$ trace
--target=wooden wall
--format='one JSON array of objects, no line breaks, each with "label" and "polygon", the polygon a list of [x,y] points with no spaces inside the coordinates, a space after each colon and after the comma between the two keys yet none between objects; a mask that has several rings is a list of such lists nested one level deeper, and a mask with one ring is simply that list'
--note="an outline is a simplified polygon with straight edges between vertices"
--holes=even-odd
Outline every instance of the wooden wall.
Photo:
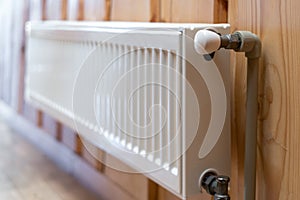
[{"label": "wooden wall", "polygon": [[[300,80],[300,60],[299,56],[300,40],[300,23],[299,16],[300,2],[296,0],[290,0],[286,1],[280,0],[269,1],[257,0],[233,0],[229,2],[229,21],[232,26],[232,30],[241,29],[249,30],[258,34],[262,41],[263,47],[260,72],[261,76],[260,81],[260,90],[259,101],[260,105],[258,147],[257,145],[258,154],[257,167],[258,165],[257,180],[257,199],[298,199],[300,194],[300,151],[299,147],[300,141],[300,112],[299,108],[300,102],[300,88],[298,83]],[[244,132],[245,98],[245,63],[242,55],[235,54],[232,58],[233,76],[233,82],[232,86],[234,99],[232,103],[233,107],[233,146],[237,153],[234,153],[234,164],[237,170],[233,170],[235,177],[234,184],[241,181],[243,169],[242,162],[243,138],[239,136]],[[241,200],[242,188],[240,183],[240,187],[234,190]]]},{"label": "wooden wall", "polygon": [[[94,158],[104,158],[110,162],[121,162],[85,141],[81,141],[76,132],[61,124],[46,114],[36,110],[23,101],[24,65],[24,34],[21,27],[26,19],[38,20],[63,19],[61,20],[132,21],[173,22],[202,22],[209,23],[230,22],[233,31],[238,29],[249,30],[259,35],[263,44],[263,50],[260,69],[259,94],[259,116],[258,155],[257,164],[258,168],[257,177],[257,200],[270,199],[275,200],[282,199],[297,199],[300,195],[300,151],[299,147],[300,141],[300,88],[298,84],[300,80],[300,59],[298,55],[300,44],[300,21],[297,13],[300,8],[300,3],[296,0],[276,0],[272,1],[254,0],[216,0],[210,1],[198,0],[56,0],[26,0],[25,3],[11,3],[11,12],[6,12],[0,16],[1,27],[5,26],[7,31],[1,32],[0,67],[0,98],[15,108],[24,116],[75,152],[108,178],[111,192],[116,190],[112,187],[119,188],[124,192],[115,193],[116,199],[157,200],[176,200],[175,196],[142,175],[135,175],[123,173],[107,167]],[[232,53],[231,59],[232,83],[232,174],[231,189],[232,199],[243,199],[243,177],[245,117],[246,74],[245,61],[243,54]],[[18,34],[11,35],[15,30]],[[13,11],[12,7],[18,8]],[[87,147],[93,151],[88,151]]]}]

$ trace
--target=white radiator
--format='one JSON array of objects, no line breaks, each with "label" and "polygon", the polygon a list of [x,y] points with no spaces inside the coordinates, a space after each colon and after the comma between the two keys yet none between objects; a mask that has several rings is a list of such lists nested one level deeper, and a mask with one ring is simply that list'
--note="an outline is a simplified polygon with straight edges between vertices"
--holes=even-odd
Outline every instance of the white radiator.
[{"label": "white radiator", "polygon": [[[216,52],[212,60],[206,59],[195,52],[193,40],[195,34],[199,29],[210,28],[223,34],[229,32],[229,25],[135,23],[93,22],[56,22],[37,22],[27,23],[27,51],[26,96],[27,100],[61,121],[77,129],[82,137],[128,164],[137,172],[141,172],[179,196],[184,197],[199,193],[199,177],[207,170],[215,170],[224,175],[229,175],[230,171],[229,70],[229,54],[222,50]],[[105,163],[119,170],[113,163]]]}]

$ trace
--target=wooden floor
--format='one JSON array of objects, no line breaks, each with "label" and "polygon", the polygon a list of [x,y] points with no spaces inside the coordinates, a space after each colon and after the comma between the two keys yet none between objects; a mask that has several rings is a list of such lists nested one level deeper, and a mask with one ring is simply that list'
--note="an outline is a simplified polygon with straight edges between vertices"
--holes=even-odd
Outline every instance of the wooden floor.
[{"label": "wooden floor", "polygon": [[84,188],[72,177],[61,170],[37,149],[23,138],[8,128],[0,118],[0,200],[95,200],[100,198]]}]

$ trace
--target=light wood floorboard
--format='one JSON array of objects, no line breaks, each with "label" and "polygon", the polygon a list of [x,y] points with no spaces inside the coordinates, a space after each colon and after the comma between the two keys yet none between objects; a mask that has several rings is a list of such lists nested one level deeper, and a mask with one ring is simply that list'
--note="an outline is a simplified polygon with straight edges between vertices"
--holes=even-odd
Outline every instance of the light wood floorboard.
[{"label": "light wood floorboard", "polygon": [[94,194],[86,189],[81,185],[70,175],[64,172],[60,169],[42,153],[18,134],[15,134],[0,118],[0,195],[0,199],[11,200],[84,200],[82,199],[91,200],[101,199]]}]

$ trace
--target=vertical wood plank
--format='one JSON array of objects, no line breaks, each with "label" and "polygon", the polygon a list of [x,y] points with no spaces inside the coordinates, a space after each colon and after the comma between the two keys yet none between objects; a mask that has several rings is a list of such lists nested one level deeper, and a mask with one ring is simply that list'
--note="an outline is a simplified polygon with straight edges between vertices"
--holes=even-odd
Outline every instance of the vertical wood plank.
[{"label": "vertical wood plank", "polygon": [[42,20],[46,20],[47,18],[47,3],[46,5],[47,0],[41,0],[42,2]]},{"label": "vertical wood plank", "polygon": [[77,140],[76,133],[75,131],[64,125],[62,126],[61,137],[61,142],[69,148],[75,151],[76,149]]},{"label": "vertical wood plank", "polygon": [[153,22],[160,22],[161,18],[161,0],[150,0],[150,21]]},{"label": "vertical wood plank", "polygon": [[152,16],[150,15],[151,9],[150,10],[151,5],[150,0],[113,0],[111,6],[111,20],[116,21],[150,21]]},{"label": "vertical wood plank", "polygon": [[57,135],[57,126],[56,122],[57,123],[53,118],[46,114],[43,114],[41,117],[42,119],[40,123],[43,122],[43,124],[40,124],[40,128],[41,126],[46,132],[54,137],[58,136]]},{"label": "vertical wood plank", "polygon": [[61,4],[61,20],[66,20],[67,19],[68,9],[67,10],[68,5],[66,4],[68,4],[68,0],[60,0],[62,1]]},{"label": "vertical wood plank", "polygon": [[171,22],[183,22],[188,23],[186,22],[195,23],[210,23],[214,22],[214,1],[194,0],[185,1],[179,0],[167,0],[165,1],[161,1],[161,19],[162,21]]},{"label": "vertical wood plank", "polygon": [[63,140],[62,139],[62,133],[63,135],[62,130],[63,126],[61,122],[57,121],[56,122],[56,127],[55,125],[56,131],[56,139],[59,141]]},{"label": "vertical wood plank", "polygon": [[159,187],[158,190],[158,200],[179,200],[181,199],[177,197],[164,188],[163,187]]},{"label": "vertical wood plank", "polygon": [[215,0],[214,2],[213,21],[215,23],[226,23],[228,18],[228,0]]},{"label": "vertical wood plank", "polygon": [[84,5],[84,19],[87,20],[98,21],[102,21],[109,17],[107,15],[108,12],[109,14],[109,10],[107,13],[107,2],[111,2],[110,1],[104,0],[85,0]]},{"label": "vertical wood plank", "polygon": [[76,141],[75,153],[81,156],[82,154],[83,149],[83,145],[80,137],[77,132],[76,134],[76,139],[75,143]]},{"label": "vertical wood plank", "polygon": [[157,184],[151,180],[149,178],[148,180],[148,196],[147,200],[158,200],[158,188],[159,188],[158,184]]},{"label": "vertical wood plank", "polygon": [[44,123],[43,120],[44,116],[42,111],[41,110],[37,110],[37,114],[36,125],[39,127],[43,127]]},{"label": "vertical wood plank", "polygon": [[66,13],[65,8],[66,10],[66,3],[65,5],[66,0],[45,0],[45,4],[46,20],[63,20],[65,16],[66,18]]},{"label": "vertical wood plank", "polygon": [[111,8],[112,0],[105,0],[105,6],[106,14],[104,18],[105,21],[110,21],[111,19]]},{"label": "vertical wood plank", "polygon": [[80,21],[84,19],[84,0],[79,0],[78,11],[77,20]]},{"label": "vertical wood plank", "polygon": [[[119,160],[112,156],[108,154],[106,154],[105,164],[108,165],[105,167],[104,174],[107,176],[113,181],[120,187],[126,191],[131,195],[137,200],[148,200],[148,180],[143,174],[133,173],[132,172],[133,170],[125,164]],[[117,166],[120,168],[115,169],[112,167],[116,167]],[[119,170],[122,169],[122,171]]]},{"label": "vertical wood plank", "polygon": [[83,138],[81,138],[79,137],[81,141],[81,150],[80,155],[91,165],[96,169],[100,170],[101,172],[103,169],[103,165],[102,167],[104,160],[105,152],[104,152],[94,145],[89,142]]},{"label": "vertical wood plank", "polygon": [[171,16],[172,10],[172,0],[160,0],[160,21],[163,22],[172,22]]},{"label": "vertical wood plank", "polygon": [[67,5],[67,19],[70,20],[78,20],[79,10],[80,1],[78,0],[68,0]]}]

